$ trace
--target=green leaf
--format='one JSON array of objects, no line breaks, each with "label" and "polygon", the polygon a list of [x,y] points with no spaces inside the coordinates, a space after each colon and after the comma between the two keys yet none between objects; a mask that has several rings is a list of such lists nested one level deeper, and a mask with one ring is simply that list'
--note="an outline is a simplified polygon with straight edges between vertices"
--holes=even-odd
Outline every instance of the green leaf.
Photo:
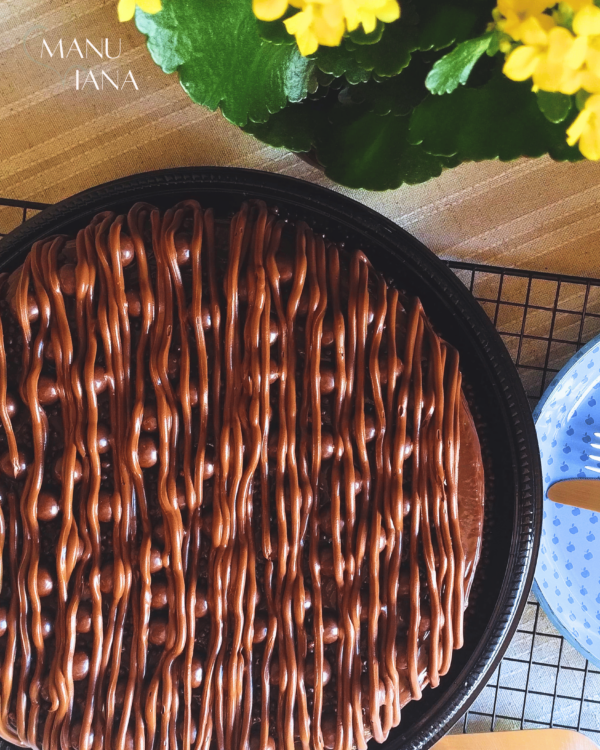
[{"label": "green leaf", "polygon": [[377,44],[365,45],[355,44],[352,39],[346,39],[345,44],[348,49],[353,52],[358,65],[367,71],[371,71],[380,76],[388,77],[397,75],[409,64],[412,52],[418,48],[417,33],[417,18],[409,2],[402,2],[402,15],[400,19],[390,24],[386,24],[380,40]]},{"label": "green leaf", "polygon": [[421,19],[419,26],[418,47],[422,50],[439,50],[483,33],[492,16],[492,11],[496,4],[495,0],[420,0],[419,11]]},{"label": "green leaf", "polygon": [[321,102],[304,102],[290,105],[271,116],[267,122],[263,123],[248,122],[244,129],[265,143],[274,147],[284,148],[295,153],[309,152],[312,148],[316,141],[318,131],[326,121],[326,116]]},{"label": "green leaf", "polygon": [[466,83],[473,68],[476,63],[489,47],[492,37],[491,32],[480,37],[463,42],[457,45],[454,50],[443,57],[434,64],[426,79],[426,87],[434,94],[441,94],[450,93],[460,85]]},{"label": "green leaf", "polygon": [[395,189],[404,183],[414,184],[425,181],[440,174],[443,169],[458,164],[459,159],[431,156],[420,147],[409,143],[407,137],[410,117],[380,116],[370,111],[368,105],[339,104],[334,92],[329,92],[328,98],[317,102],[311,101],[291,105],[274,115],[264,124],[249,123],[244,129],[272,146],[283,147],[296,152],[311,152],[324,167],[325,175],[347,187],[375,190]]},{"label": "green leaf", "polygon": [[316,154],[320,163],[324,165],[326,175],[338,183],[350,188],[364,188],[370,190],[386,190],[398,188],[402,184],[414,184],[421,183],[440,175],[445,167],[456,166],[458,159],[433,156],[419,146],[410,144],[408,140],[409,118],[391,115],[379,116],[361,107],[338,107],[329,127],[323,129],[317,136]]},{"label": "green leaf", "polygon": [[572,97],[558,92],[548,92],[539,90],[536,95],[538,106],[540,110],[549,121],[553,123],[559,123],[566,119],[571,109],[572,103]]},{"label": "green leaf", "polygon": [[136,12],[136,25],[141,32],[147,35],[147,46],[155,62],[167,73],[178,72],[181,84],[192,100],[213,110],[220,106],[225,118],[242,127],[250,120],[257,122],[268,120],[269,115],[285,107],[288,102],[298,102],[304,99],[310,89],[314,90],[315,62],[302,56],[295,45],[277,45],[261,39],[250,0],[164,0],[162,12],[155,14],[146,14],[138,8]]},{"label": "green leaf", "polygon": [[298,10],[290,6],[286,11],[282,17],[274,21],[268,22],[257,20],[257,27],[259,35],[261,38],[274,44],[296,45],[296,40],[293,34],[289,34],[283,21],[296,14]]},{"label": "green leaf", "polygon": [[430,65],[424,58],[423,53],[415,53],[412,58],[410,65],[403,70],[399,75],[388,78],[373,79],[365,83],[352,87],[350,91],[353,102],[366,104],[370,111],[380,115],[392,114],[397,115],[408,115],[428,94],[425,84],[425,79],[430,69]]},{"label": "green leaf", "polygon": [[360,26],[356,29],[348,33],[348,36],[352,42],[358,45],[364,45],[375,44],[380,40],[385,28],[385,24],[378,20],[377,25],[374,31],[368,34],[364,30],[362,26]]},{"label": "green leaf", "polygon": [[351,84],[357,84],[366,81],[370,78],[371,73],[358,63],[355,55],[343,44],[339,47],[333,47],[321,46],[314,55],[314,59],[320,71],[338,78],[345,74],[347,81]]},{"label": "green leaf", "polygon": [[565,131],[572,118],[559,125],[549,122],[540,111],[529,83],[517,83],[509,80],[498,70],[486,85],[479,88],[460,88],[451,93],[440,97],[430,96],[415,108],[411,117],[410,136],[411,143],[420,144],[428,153],[446,155],[457,155],[462,161],[492,159],[511,160],[521,156],[537,157],[547,153],[554,159],[575,161],[582,158],[577,148],[567,146]]},{"label": "green leaf", "polygon": [[261,38],[276,45],[292,45],[296,44],[295,37],[287,32],[287,30],[282,20],[279,19],[275,21],[269,22],[257,20],[257,26],[258,32]]}]

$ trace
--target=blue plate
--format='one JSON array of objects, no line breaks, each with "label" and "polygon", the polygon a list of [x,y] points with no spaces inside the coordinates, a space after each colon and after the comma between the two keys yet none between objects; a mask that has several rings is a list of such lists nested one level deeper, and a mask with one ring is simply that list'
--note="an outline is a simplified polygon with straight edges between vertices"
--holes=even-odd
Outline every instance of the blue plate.
[{"label": "blue plate", "polygon": [[534,590],[548,616],[559,631],[573,646],[600,669],[600,515],[590,511],[552,502],[547,497],[547,489],[558,480],[580,478],[600,478],[600,335],[576,354],[558,374],[545,393],[534,412],[542,466],[544,495],[542,536],[535,576]]}]

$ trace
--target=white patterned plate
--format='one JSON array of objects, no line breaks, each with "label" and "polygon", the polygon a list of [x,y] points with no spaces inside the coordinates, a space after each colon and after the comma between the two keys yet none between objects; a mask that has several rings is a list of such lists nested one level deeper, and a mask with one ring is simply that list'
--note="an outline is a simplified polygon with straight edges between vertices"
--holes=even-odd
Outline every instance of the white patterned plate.
[{"label": "white patterned plate", "polygon": [[541,544],[535,575],[534,590],[547,614],[562,635],[581,653],[600,668],[600,515],[590,511],[552,502],[547,497],[547,489],[558,480],[573,478],[600,478],[600,335],[576,354],[558,374],[543,396],[534,413],[540,450],[544,492],[544,508]]}]

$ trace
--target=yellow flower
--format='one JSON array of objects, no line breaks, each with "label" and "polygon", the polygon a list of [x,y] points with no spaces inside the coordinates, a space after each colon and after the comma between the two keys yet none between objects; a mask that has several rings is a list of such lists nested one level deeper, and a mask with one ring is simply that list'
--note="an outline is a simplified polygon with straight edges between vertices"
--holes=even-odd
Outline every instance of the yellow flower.
[{"label": "yellow flower", "polygon": [[578,143],[580,151],[587,159],[596,161],[600,160],[600,94],[596,94],[589,97],[585,103],[584,108],[567,131],[567,143],[572,146]]},{"label": "yellow flower", "polygon": [[284,21],[287,31],[295,36],[301,54],[306,56],[314,53],[319,45],[339,46],[346,31],[354,31],[361,25],[366,33],[374,32],[378,20],[389,24],[400,17],[400,7],[397,0],[253,0],[253,11],[260,20],[271,21],[281,17],[290,5],[300,11]]},{"label": "yellow flower", "polygon": [[253,11],[257,18],[266,21],[272,21],[281,17],[287,9],[288,4],[287,0],[253,0]]},{"label": "yellow flower", "polygon": [[121,22],[128,21],[134,17],[136,5],[140,7],[145,12],[152,14],[158,13],[162,8],[161,0],[119,0],[118,7],[118,17]]}]

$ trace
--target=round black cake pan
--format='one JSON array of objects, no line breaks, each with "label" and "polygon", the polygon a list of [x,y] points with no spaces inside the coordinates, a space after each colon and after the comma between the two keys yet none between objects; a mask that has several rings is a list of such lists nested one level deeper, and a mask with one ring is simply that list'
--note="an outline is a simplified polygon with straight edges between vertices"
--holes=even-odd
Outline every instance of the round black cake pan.
[{"label": "round black cake pan", "polygon": [[435,690],[425,689],[422,700],[411,703],[404,709],[400,726],[392,731],[385,745],[386,750],[423,750],[430,747],[463,715],[485,685],[500,660],[516,628],[532,582],[541,529],[542,510],[541,477],[536,434],[529,406],[516,370],[496,330],[473,297],[447,266],[412,236],[387,219],[351,199],[306,182],[274,174],[234,168],[182,168],[140,174],[114,181],[75,195],[41,212],[0,241],[0,271],[11,270],[21,264],[35,240],[59,233],[74,234],[97,213],[106,209],[124,213],[139,199],[165,208],[184,198],[196,198],[202,205],[214,207],[217,216],[231,216],[244,198],[261,198],[291,221],[302,219],[332,240],[345,243],[349,248],[361,248],[380,271],[411,295],[418,295],[438,332],[459,350],[467,396],[477,424],[486,470],[486,506],[482,553],[465,621],[465,646],[454,654],[451,670]]}]

